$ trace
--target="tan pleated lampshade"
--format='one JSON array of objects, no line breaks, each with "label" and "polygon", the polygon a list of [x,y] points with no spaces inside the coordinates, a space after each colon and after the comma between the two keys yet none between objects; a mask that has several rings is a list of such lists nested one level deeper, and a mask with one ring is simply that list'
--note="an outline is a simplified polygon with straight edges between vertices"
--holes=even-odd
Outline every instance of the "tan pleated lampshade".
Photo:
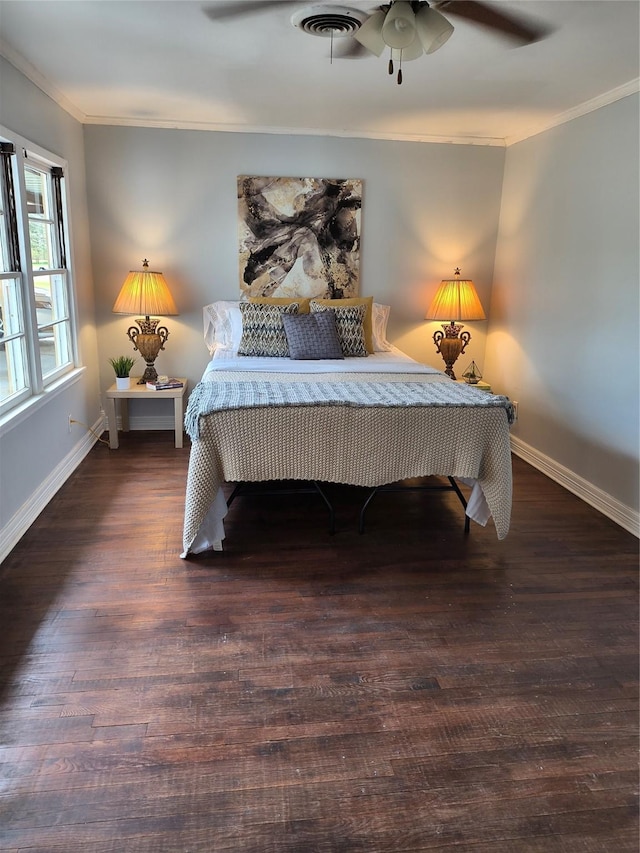
[{"label": "tan pleated lampshade", "polygon": [[452,280],[442,280],[440,285],[424,318],[430,320],[462,321],[471,320],[482,320],[486,319],[484,311],[472,280],[463,280],[459,278],[460,271],[456,270],[456,278]]},{"label": "tan pleated lampshade", "polygon": [[124,282],[112,309],[113,313],[128,314],[133,314],[141,316],[157,315],[178,315],[177,307],[162,273],[149,270],[147,261],[145,258],[142,270],[130,271]]}]

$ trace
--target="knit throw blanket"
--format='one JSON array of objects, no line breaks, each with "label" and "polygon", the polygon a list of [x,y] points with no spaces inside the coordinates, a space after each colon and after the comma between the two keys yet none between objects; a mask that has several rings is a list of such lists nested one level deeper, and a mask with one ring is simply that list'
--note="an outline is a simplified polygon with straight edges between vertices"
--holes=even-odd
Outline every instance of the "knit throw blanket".
[{"label": "knit throw blanket", "polygon": [[320,374],[310,379],[309,374],[239,371],[218,371],[198,385],[190,395],[185,424],[192,439],[185,502],[183,555],[211,537],[209,532],[224,516],[224,508],[219,511],[216,496],[224,483],[288,479],[338,483],[372,487],[408,478],[435,475],[474,480],[481,490],[495,524],[498,539],[506,537],[509,527],[512,493],[509,424],[513,414],[510,400],[450,381],[439,374]]},{"label": "knit throw blanket", "polygon": [[430,382],[410,381],[373,381],[360,379],[356,381],[301,381],[289,382],[265,380],[226,381],[220,382],[214,380],[199,382],[190,396],[185,417],[185,428],[192,440],[198,440],[200,433],[200,418],[218,411],[279,406],[413,407],[418,406],[441,407],[496,407],[505,409],[509,424],[514,422],[514,409],[509,399],[503,396],[489,394],[469,386],[449,381]]}]

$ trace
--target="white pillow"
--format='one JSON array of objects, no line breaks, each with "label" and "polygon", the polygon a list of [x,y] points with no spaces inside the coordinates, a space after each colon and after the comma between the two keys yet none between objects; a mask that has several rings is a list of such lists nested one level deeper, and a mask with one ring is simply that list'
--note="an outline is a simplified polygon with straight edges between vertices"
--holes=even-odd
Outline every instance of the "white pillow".
[{"label": "white pillow", "polygon": [[392,347],[387,340],[386,335],[388,318],[390,311],[390,306],[378,304],[374,302],[372,309],[372,338],[374,351],[391,351]]},{"label": "white pillow", "polygon": [[210,354],[214,355],[217,351],[237,352],[242,336],[242,318],[238,301],[218,301],[203,307],[204,335],[205,342]]}]

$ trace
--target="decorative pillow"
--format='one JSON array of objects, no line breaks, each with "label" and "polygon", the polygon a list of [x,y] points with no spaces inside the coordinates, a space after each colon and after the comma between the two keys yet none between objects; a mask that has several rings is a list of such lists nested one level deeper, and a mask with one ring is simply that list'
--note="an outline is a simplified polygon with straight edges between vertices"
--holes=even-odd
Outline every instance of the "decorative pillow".
[{"label": "decorative pillow", "polygon": [[211,355],[214,355],[217,350],[237,351],[242,335],[242,316],[240,312],[238,301],[218,301],[203,307],[204,335],[205,343]]},{"label": "decorative pillow", "polygon": [[391,351],[392,347],[388,341],[386,335],[387,324],[391,306],[379,304],[374,302],[372,312],[373,347],[375,352],[382,351]]},{"label": "decorative pillow", "polygon": [[305,314],[283,314],[282,318],[288,345],[290,358],[295,360],[338,359],[344,358],[336,327],[336,320],[334,311],[327,311]]},{"label": "decorative pillow", "polygon": [[306,297],[270,297],[262,296],[260,297],[248,297],[246,301],[255,304],[286,305],[292,304],[294,302],[298,304],[298,314],[308,314],[310,310],[309,306],[310,298]]},{"label": "decorative pillow", "polygon": [[314,303],[331,307],[347,307],[355,305],[364,305],[366,309],[363,322],[366,347],[368,353],[374,353],[372,326],[372,314],[373,296],[369,297],[354,297],[339,299],[312,299],[312,304]]},{"label": "decorative pillow", "polygon": [[363,325],[366,308],[364,304],[336,307],[330,307],[312,299],[310,306],[312,314],[331,311],[335,314],[336,328],[344,356],[354,357],[364,357],[368,356]]},{"label": "decorative pillow", "polygon": [[242,317],[242,336],[237,355],[250,356],[285,357],[289,355],[288,346],[282,319],[283,313],[290,314],[298,314],[298,303],[292,303],[284,305],[255,304],[247,302],[241,302],[239,306]]}]

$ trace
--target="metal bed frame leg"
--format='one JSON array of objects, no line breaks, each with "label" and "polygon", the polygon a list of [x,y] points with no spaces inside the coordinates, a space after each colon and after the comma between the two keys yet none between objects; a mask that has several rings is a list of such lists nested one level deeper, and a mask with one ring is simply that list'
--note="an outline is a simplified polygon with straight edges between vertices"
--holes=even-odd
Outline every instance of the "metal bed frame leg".
[{"label": "metal bed frame leg", "polygon": [[320,485],[318,481],[313,481],[313,484],[319,494],[325,503],[329,513],[330,522],[329,531],[331,535],[335,534],[335,512],[331,503],[323,490]]},{"label": "metal bed frame leg", "polygon": [[362,507],[359,516],[359,525],[358,529],[361,536],[364,532],[364,519],[367,507],[371,501],[378,491],[378,487],[372,489],[370,493]]},{"label": "metal bed frame leg", "polygon": [[359,525],[358,527],[360,535],[364,533],[364,520],[366,511],[371,501],[378,491],[395,491],[410,490],[433,491],[454,490],[465,510],[464,530],[464,534],[468,535],[470,531],[470,519],[466,514],[467,502],[461,490],[453,477],[449,476],[448,479],[450,486],[409,486],[387,487],[376,487],[372,489],[361,509],[359,516]]},{"label": "metal bed frame leg", "polygon": [[[320,495],[328,510],[329,514],[329,531],[331,535],[335,534],[336,529],[335,518],[335,511],[329,499],[317,481],[311,481],[316,492]],[[240,482],[235,485],[235,487],[226,502],[229,508],[235,499],[235,498],[242,495],[244,483]],[[309,492],[314,490],[300,488],[302,489],[288,489],[280,490],[279,494],[290,494],[300,492]],[[263,494],[274,494],[274,492],[266,489]]]},{"label": "metal bed frame leg", "polygon": [[470,519],[468,515],[466,515],[467,502],[457,483],[456,482],[453,477],[449,476],[448,479],[450,483],[452,488],[456,493],[465,510],[465,514],[464,531],[465,535],[468,535],[470,530]]},{"label": "metal bed frame leg", "polygon": [[227,508],[230,507],[235,498],[240,494],[241,484],[237,483],[228,499],[226,500]]}]

